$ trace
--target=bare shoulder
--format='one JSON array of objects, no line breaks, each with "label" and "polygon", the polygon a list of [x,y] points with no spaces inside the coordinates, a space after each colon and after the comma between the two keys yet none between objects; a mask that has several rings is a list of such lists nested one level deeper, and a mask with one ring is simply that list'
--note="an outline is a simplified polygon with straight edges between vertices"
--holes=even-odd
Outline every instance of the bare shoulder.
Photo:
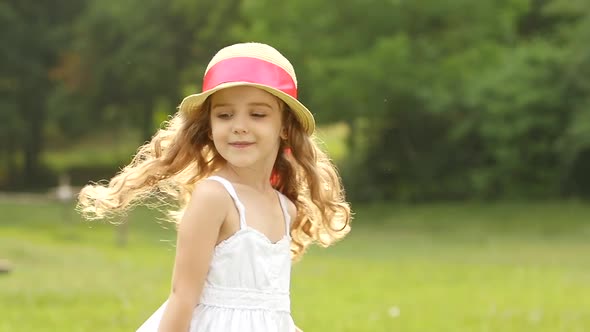
[{"label": "bare shoulder", "polygon": [[181,224],[186,222],[190,223],[200,221],[208,222],[220,227],[223,222],[228,211],[229,203],[231,203],[231,198],[228,194],[223,185],[215,181],[204,180],[198,183],[193,190],[190,201],[187,205]]},{"label": "bare shoulder", "polygon": [[230,201],[231,198],[222,184],[216,181],[210,180],[203,180],[197,184],[193,190],[192,194],[191,201],[204,201],[207,203],[218,204],[222,205]]}]

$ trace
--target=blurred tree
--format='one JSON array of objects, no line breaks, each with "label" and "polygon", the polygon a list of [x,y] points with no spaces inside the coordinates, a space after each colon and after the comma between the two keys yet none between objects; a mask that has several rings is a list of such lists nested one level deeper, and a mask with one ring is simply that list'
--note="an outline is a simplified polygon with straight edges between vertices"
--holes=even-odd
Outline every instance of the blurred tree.
[{"label": "blurred tree", "polygon": [[109,1],[95,1],[80,18],[77,25],[78,37],[76,48],[81,57],[80,71],[87,75],[86,83],[79,86],[79,91],[98,120],[141,129],[142,139],[149,139],[154,131],[154,119],[157,105],[169,106],[168,113],[172,113],[181,96],[184,84],[190,84],[195,93],[198,89],[196,84],[199,80],[201,66],[210,58],[215,49],[226,42],[226,31],[235,19],[235,0],[215,1],[194,1],[178,0],[169,2],[155,1]]},{"label": "blurred tree", "polygon": [[[42,175],[39,159],[43,146],[43,138],[47,117],[47,101],[50,95],[52,86],[50,71],[56,64],[60,52],[70,41],[67,27],[85,6],[85,1],[60,0],[49,2],[23,1],[3,1],[0,5],[0,34],[2,41],[0,48],[0,58],[2,65],[2,78],[0,82],[2,102],[2,125],[1,143],[4,180],[25,185],[41,184],[46,179]],[[15,166],[21,168],[20,172],[16,172]]]},{"label": "blurred tree", "polygon": [[267,0],[174,1],[100,1],[74,2],[62,0],[50,6],[11,1],[0,3],[0,34],[5,42],[0,46],[3,74],[0,80],[0,138],[1,182],[22,167],[33,174],[45,136],[73,140],[89,132],[114,128],[138,130],[146,140],[186,94],[198,92],[203,69],[215,51],[234,41],[264,41],[275,46],[293,61],[300,80],[300,96],[321,123],[346,122],[350,128],[348,158],[341,166],[350,198],[419,200],[444,198],[541,197],[572,193],[580,195],[590,187],[590,113],[590,8],[585,0],[515,0],[481,1],[459,0],[414,2],[373,0],[325,1],[305,0],[282,2]]},{"label": "blurred tree", "polygon": [[[0,28],[3,39],[0,55],[2,62],[1,97],[2,139],[0,157],[4,165],[0,172],[0,183],[6,185],[9,179],[21,179],[25,182],[12,185],[45,186],[38,180],[48,178],[40,176],[39,157],[47,138],[64,146],[84,135],[97,131],[132,128],[140,130],[143,139],[148,139],[166,115],[174,112],[181,96],[188,91],[197,92],[200,88],[198,84],[206,63],[217,49],[230,42],[226,36],[237,18],[237,0],[227,0],[214,2],[178,0],[169,2],[155,1],[80,1],[60,1],[41,5],[28,1],[0,3]],[[18,175],[13,172],[23,169]]]},{"label": "blurred tree", "polygon": [[[445,137],[460,115],[456,106],[462,95],[461,88],[477,76],[479,71],[496,63],[499,51],[496,44],[514,41],[514,17],[527,6],[521,1],[479,2],[456,0],[442,3],[435,1],[408,2],[362,1],[347,1],[336,6],[331,2],[302,1],[286,4],[267,1],[254,1],[244,8],[245,15],[251,19],[245,32],[284,46],[297,59],[303,81],[316,84],[304,91],[311,107],[317,111],[319,121],[345,120],[351,127],[351,159],[344,166],[344,171],[355,175],[346,177],[352,194],[364,199],[422,196],[433,190],[438,194],[449,191],[449,186],[440,184],[461,171],[451,167],[454,145]],[[260,19],[261,7],[276,7],[271,12],[284,14]]]},{"label": "blurred tree", "polygon": [[546,6],[545,11],[548,15],[572,17],[573,24],[562,24],[558,30],[557,39],[562,41],[564,58],[563,73],[561,79],[565,91],[561,97],[563,105],[569,109],[569,113],[567,126],[556,147],[562,166],[560,173],[563,179],[562,188],[567,193],[572,193],[583,197],[590,198],[590,80],[590,30],[590,8],[585,0],[557,0]]},{"label": "blurred tree", "polygon": [[[567,130],[574,110],[563,99],[573,91],[564,82],[565,69],[572,59],[566,55],[574,47],[558,32],[578,25],[588,10],[581,10],[584,1],[538,0],[470,1],[465,0],[405,2],[399,1],[374,1],[318,2],[307,0],[286,3],[263,0],[243,2],[244,25],[236,31],[241,37],[269,41],[285,51],[293,59],[302,81],[303,100],[315,111],[319,122],[346,121],[352,129],[350,157],[342,166],[351,197],[358,199],[424,199],[469,197],[532,196],[551,196],[559,192],[564,171],[556,145]],[[587,93],[587,87],[576,84],[579,90]],[[588,132],[583,128],[571,132]]]}]

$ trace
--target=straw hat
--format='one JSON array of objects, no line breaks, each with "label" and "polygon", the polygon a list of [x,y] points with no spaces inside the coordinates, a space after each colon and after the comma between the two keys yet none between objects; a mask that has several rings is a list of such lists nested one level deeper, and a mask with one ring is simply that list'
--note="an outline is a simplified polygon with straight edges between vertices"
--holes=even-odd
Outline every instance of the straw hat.
[{"label": "straw hat", "polygon": [[268,92],[283,100],[291,109],[307,134],[311,135],[316,127],[313,115],[302,103],[297,100],[297,82],[295,73],[292,65],[284,56],[271,46],[259,43],[239,43],[221,49],[212,59],[206,69],[203,80],[203,88],[201,93],[190,95],[184,98],[180,105],[180,112],[189,112],[198,110],[207,97],[222,89],[238,86],[252,86]]}]

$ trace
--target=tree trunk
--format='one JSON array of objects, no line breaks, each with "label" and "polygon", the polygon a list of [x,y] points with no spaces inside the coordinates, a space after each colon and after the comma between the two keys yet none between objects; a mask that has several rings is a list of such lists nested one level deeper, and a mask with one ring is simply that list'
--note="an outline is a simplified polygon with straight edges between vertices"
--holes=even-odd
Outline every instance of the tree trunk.
[{"label": "tree trunk", "polygon": [[24,186],[28,188],[35,187],[39,179],[40,173],[40,155],[42,150],[43,126],[45,119],[45,99],[43,93],[33,98],[29,96],[24,96],[25,99],[21,102],[22,108],[22,113],[24,116],[24,122],[29,130],[25,133],[23,151],[24,159],[23,172]]}]

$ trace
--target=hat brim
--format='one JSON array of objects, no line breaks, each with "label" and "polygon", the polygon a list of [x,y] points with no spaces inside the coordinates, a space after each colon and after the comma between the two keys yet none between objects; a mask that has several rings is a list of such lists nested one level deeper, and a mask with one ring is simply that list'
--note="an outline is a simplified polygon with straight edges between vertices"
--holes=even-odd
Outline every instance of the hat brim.
[{"label": "hat brim", "polygon": [[220,84],[214,88],[204,92],[197,94],[190,95],[184,98],[179,107],[180,112],[189,113],[198,109],[209,96],[220,90],[240,86],[249,86],[258,88],[267,92],[277,97],[286,103],[292,111],[302,126],[307,135],[312,135],[315,130],[315,121],[312,114],[301,102],[289,95],[277,89],[261,84],[246,82],[230,82]]}]

